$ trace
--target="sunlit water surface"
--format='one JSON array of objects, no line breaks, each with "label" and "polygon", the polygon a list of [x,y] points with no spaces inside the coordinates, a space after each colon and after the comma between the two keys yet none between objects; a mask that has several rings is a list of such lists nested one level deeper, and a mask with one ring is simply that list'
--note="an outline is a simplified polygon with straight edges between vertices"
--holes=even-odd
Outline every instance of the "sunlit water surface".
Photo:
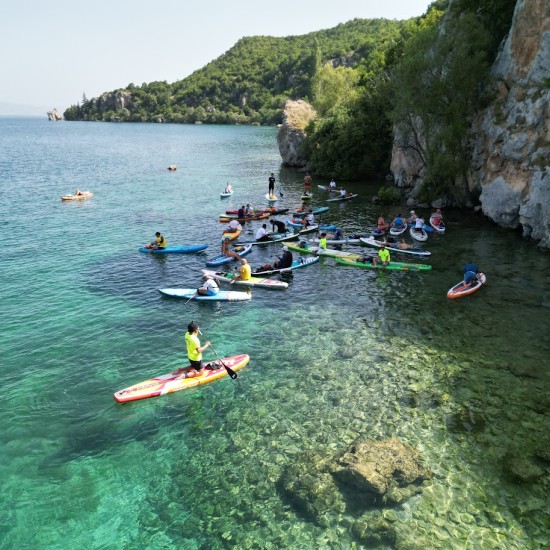
[{"label": "sunlit water surface", "polygon": [[[286,291],[253,290],[250,303],[186,303],[160,297],[158,287],[198,287],[206,259],[219,253],[221,229],[218,214],[249,202],[262,207],[269,173],[275,172],[281,207],[298,208],[304,175],[281,167],[274,128],[49,122],[39,119],[0,118],[0,221],[4,246],[0,267],[0,357],[2,377],[0,468],[1,479],[0,538],[1,548],[363,548],[354,524],[367,509],[329,510],[321,522],[306,515],[281,488],[281,480],[308,452],[336,459],[358,437],[373,439],[396,437],[413,446],[434,475],[421,494],[385,512],[397,535],[381,547],[414,548],[540,548],[549,546],[550,381],[549,372],[550,257],[530,243],[473,214],[446,211],[447,235],[430,237],[424,248],[432,251],[432,272],[369,272],[341,266],[328,258],[294,274]],[[119,406],[112,398],[114,391],[185,363],[184,332],[194,318],[219,355],[249,353],[252,361],[234,382],[228,378],[194,390]],[[321,221],[336,223],[349,233],[370,230],[382,210],[370,202],[381,182],[343,183],[361,197],[345,204],[332,204]],[[488,274],[488,286],[466,299],[448,300],[445,292],[461,278],[461,267],[473,260]],[[137,252],[159,230],[171,244],[206,243],[209,249],[197,254],[154,257]],[[253,267],[272,260],[281,247],[271,244],[247,256]],[[94,191],[93,199],[65,204],[58,198],[77,189]],[[314,179],[312,206],[323,205],[326,197]],[[235,195],[222,202],[219,195],[228,181],[234,185]],[[243,237],[251,240],[257,224],[248,224]],[[383,207],[390,217],[406,207]]]}]

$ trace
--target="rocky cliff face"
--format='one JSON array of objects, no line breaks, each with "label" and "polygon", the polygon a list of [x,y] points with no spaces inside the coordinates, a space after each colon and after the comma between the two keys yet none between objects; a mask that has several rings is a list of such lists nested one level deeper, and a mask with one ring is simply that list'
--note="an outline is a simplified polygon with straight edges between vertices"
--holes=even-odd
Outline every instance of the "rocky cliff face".
[{"label": "rocky cliff face", "polygon": [[300,151],[305,138],[304,131],[308,124],[316,116],[316,112],[311,105],[302,100],[295,101],[289,100],[285,105],[283,123],[279,129],[277,139],[280,153],[284,164],[288,166],[303,168],[307,167],[307,160]]},{"label": "rocky cliff face", "polygon": [[[492,69],[495,85],[494,99],[489,107],[480,113],[473,122],[470,165],[466,185],[473,197],[478,196],[483,213],[500,225],[513,229],[522,228],[524,236],[538,240],[541,246],[550,248],[550,5],[547,0],[517,0],[511,30]],[[423,168],[419,158],[409,148],[397,147],[395,143],[407,143],[407,136],[395,134],[391,166],[396,184],[401,187],[415,187],[421,182]],[[462,180],[457,183],[457,188],[464,188]]]},{"label": "rocky cliff face", "polygon": [[515,11],[511,31],[493,68],[493,74],[496,80],[496,96],[490,107],[480,114],[474,124],[475,140],[472,145],[472,161],[468,179],[470,189],[479,193],[483,212],[497,223],[508,228],[522,228],[523,235],[539,241],[541,246],[550,248],[550,5],[547,0],[518,0]]}]

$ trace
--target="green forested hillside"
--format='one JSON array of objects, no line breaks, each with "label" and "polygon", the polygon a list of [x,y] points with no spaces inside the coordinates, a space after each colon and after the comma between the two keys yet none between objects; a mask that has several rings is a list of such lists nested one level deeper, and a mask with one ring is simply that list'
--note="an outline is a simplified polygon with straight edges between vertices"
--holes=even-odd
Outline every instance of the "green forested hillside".
[{"label": "green forested hillside", "polygon": [[[369,59],[372,53],[383,47],[388,47],[400,40],[405,23],[381,19],[369,20],[356,19],[331,29],[314,32],[306,35],[280,38],[259,36],[241,39],[233,48],[187,78],[173,83],[155,82],[138,86],[131,84],[124,88],[103,94],[102,98],[88,99],[84,97],[81,103],[72,106],[63,113],[67,120],[112,120],[221,123],[272,124],[281,122],[284,103],[289,98],[311,98],[311,81],[317,70],[325,63],[355,67]],[[110,97],[122,92],[130,96],[130,102],[123,109]]]},{"label": "green forested hillside", "polygon": [[319,175],[334,175],[339,179],[356,179],[388,172],[392,146],[416,151],[423,165],[424,198],[454,194],[454,187],[467,170],[468,134],[472,118],[490,99],[488,92],[489,72],[500,44],[509,31],[516,0],[435,0],[423,16],[404,21],[357,19],[330,29],[299,36],[280,38],[259,36],[241,39],[233,48],[187,78],[173,83],[154,82],[107,92],[99,98],[83,100],[63,113],[67,120],[138,121],[191,123],[274,124],[282,122],[283,107],[287,99],[305,99],[313,105],[318,115],[307,128],[303,152],[313,172]]}]

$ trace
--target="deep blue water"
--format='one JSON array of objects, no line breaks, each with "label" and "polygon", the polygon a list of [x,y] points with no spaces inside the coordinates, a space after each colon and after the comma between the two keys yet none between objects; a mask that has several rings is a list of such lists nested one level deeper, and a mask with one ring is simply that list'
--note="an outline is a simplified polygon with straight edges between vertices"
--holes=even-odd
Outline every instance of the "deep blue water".
[{"label": "deep blue water", "polygon": [[[0,447],[1,502],[0,547],[6,548],[361,548],[354,524],[365,510],[328,511],[324,523],[306,515],[281,488],[281,481],[307,453],[336,458],[358,437],[377,439],[397,437],[417,449],[434,476],[422,493],[391,512],[397,540],[387,545],[402,548],[541,548],[549,544],[549,354],[550,256],[523,239],[471,213],[446,211],[447,234],[431,237],[424,247],[431,251],[432,272],[370,272],[339,266],[330,258],[294,274],[286,291],[253,290],[250,303],[187,303],[161,298],[158,287],[198,287],[206,259],[218,254],[222,228],[218,214],[246,203],[263,206],[269,172],[275,172],[281,207],[299,208],[303,174],[281,167],[275,128],[49,122],[41,119],[5,118],[0,118],[0,219],[4,244],[0,267],[0,361],[4,383],[0,411],[3,435]],[[227,379],[193,390],[119,406],[112,399],[114,391],[185,363],[184,327],[194,318],[220,355],[248,353],[252,360],[235,382]],[[371,230],[381,210],[370,202],[381,182],[341,182],[361,197],[345,204],[332,204],[322,221],[336,223],[348,233]],[[470,298],[447,300],[445,292],[461,278],[461,266],[472,259],[488,274],[488,285]],[[151,239],[160,230],[171,244],[204,243],[210,247],[198,254],[155,257],[136,251]],[[272,244],[247,256],[253,267],[272,260],[281,247]],[[93,191],[93,199],[64,203],[58,198],[77,189]],[[322,205],[327,197],[316,186],[328,182],[314,178],[312,206]],[[235,196],[220,201],[225,182],[232,182]],[[257,224],[248,224],[241,240],[252,238]],[[384,207],[390,217],[406,207]]]}]

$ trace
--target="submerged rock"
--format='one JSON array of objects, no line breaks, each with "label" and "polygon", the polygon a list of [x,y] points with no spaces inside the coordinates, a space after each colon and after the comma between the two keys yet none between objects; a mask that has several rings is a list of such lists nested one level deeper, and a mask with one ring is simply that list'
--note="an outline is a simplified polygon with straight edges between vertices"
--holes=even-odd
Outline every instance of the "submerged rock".
[{"label": "submerged rock", "polygon": [[330,524],[326,514],[345,511],[345,503],[337,485],[327,469],[327,459],[313,453],[305,453],[300,456],[290,465],[285,468],[278,483],[279,489],[296,510],[309,519],[324,527]]},{"label": "submerged rock", "polygon": [[370,504],[377,504],[400,503],[421,491],[421,486],[424,481],[432,477],[432,472],[421,464],[417,451],[397,438],[392,438],[381,441],[361,440],[356,441],[337,461],[338,466],[333,475],[342,483],[365,494]]},{"label": "submerged rock", "polygon": [[503,460],[503,467],[506,474],[514,480],[521,483],[531,483],[536,481],[544,474],[544,470],[534,463],[530,457],[518,456],[512,453],[508,453]]}]

